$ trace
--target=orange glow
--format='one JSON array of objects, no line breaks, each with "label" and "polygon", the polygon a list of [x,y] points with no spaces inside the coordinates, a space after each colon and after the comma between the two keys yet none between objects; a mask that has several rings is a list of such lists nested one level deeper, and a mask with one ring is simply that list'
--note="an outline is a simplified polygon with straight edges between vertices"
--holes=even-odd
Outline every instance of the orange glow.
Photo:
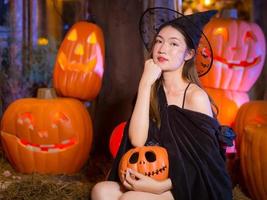
[{"label": "orange glow", "polygon": [[222,35],[224,40],[224,41],[228,41],[228,32],[226,28],[220,27],[218,28],[216,28],[213,33],[215,35]]},{"label": "orange glow", "polygon": [[48,43],[49,43],[47,38],[39,37],[41,38],[39,38],[37,43],[39,44],[37,45],[44,46],[48,45]]}]

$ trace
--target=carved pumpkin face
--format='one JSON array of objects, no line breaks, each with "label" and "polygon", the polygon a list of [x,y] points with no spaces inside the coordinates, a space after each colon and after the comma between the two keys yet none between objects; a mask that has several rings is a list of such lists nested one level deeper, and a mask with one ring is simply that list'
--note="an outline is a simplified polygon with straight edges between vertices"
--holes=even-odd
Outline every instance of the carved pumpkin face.
[{"label": "carved pumpkin face", "polygon": [[63,96],[67,96],[77,98],[84,100],[93,100],[98,94],[101,86],[103,73],[104,69],[104,43],[103,34],[100,28],[96,25],[91,23],[85,22],[79,22],[74,24],[67,34],[62,43],[59,49],[55,65],[54,74],[54,86],[58,94]]},{"label": "carved pumpkin face", "polygon": [[[241,20],[213,18],[205,27],[204,31],[211,44],[214,58],[211,70],[204,76],[200,78],[202,84],[206,87],[224,89],[247,92],[255,82],[260,74],[265,60],[265,40],[264,35],[260,28],[257,24],[246,22]],[[200,59],[203,57],[199,57],[196,59]]]},{"label": "carved pumpkin face", "polygon": [[20,99],[10,105],[4,114],[1,124],[1,138],[4,148],[9,160],[16,169],[21,172],[28,173],[36,172],[43,173],[72,173],[78,171],[86,161],[91,147],[92,137],[92,127],[90,117],[85,107],[78,100],[70,99],[51,99],[47,100],[41,99]]},{"label": "carved pumpkin face", "polygon": [[125,177],[127,168],[133,169],[134,170],[140,173],[155,179],[158,180],[163,180],[167,178],[168,178],[169,164],[167,151],[163,147],[155,146],[146,146],[142,147],[137,147],[126,152],[121,159],[119,166],[119,173],[120,179],[123,183]]}]

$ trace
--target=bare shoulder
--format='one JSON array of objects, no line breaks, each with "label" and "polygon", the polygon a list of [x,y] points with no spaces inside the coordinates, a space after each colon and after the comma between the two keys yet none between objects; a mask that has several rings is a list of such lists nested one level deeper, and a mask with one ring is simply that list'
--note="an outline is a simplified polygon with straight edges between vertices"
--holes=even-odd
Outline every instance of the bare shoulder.
[{"label": "bare shoulder", "polygon": [[192,84],[190,87],[190,91],[189,89],[186,97],[187,101],[187,105],[189,109],[195,111],[200,112],[207,115],[212,116],[211,104],[208,96],[206,92],[201,88],[195,84]]}]

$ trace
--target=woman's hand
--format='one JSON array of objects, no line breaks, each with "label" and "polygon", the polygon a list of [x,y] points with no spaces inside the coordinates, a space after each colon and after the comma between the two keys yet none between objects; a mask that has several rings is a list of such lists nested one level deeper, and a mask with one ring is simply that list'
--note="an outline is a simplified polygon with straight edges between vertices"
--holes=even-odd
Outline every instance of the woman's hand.
[{"label": "woman's hand", "polygon": [[150,59],[145,62],[145,64],[144,69],[141,80],[141,83],[148,84],[151,86],[161,75],[162,71],[160,67],[156,64],[154,63],[153,59]]},{"label": "woman's hand", "polygon": [[127,169],[126,175],[123,184],[127,189],[137,191],[147,192],[156,194],[160,194],[164,192],[162,187],[161,186],[161,182],[153,179],[149,177],[139,173],[133,170],[129,169]]}]

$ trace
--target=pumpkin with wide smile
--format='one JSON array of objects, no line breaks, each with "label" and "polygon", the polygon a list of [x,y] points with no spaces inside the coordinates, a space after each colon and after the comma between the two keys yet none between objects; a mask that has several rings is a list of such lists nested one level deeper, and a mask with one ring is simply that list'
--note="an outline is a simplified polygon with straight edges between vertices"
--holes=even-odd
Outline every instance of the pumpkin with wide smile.
[{"label": "pumpkin with wide smile", "polygon": [[83,165],[87,159],[91,148],[92,138],[92,125],[90,116],[83,104],[77,100],[64,98],[52,99],[38,99],[30,98],[28,99],[21,99],[14,102],[8,107],[3,116],[1,123],[1,138],[5,152],[12,165],[19,171],[25,173],[31,173],[35,172],[44,173],[73,173],[78,171]]},{"label": "pumpkin with wide smile", "polygon": [[[259,76],[262,70],[265,58],[266,47],[265,44],[265,38],[263,32],[257,24],[235,19],[214,18],[204,27],[204,32],[209,40],[212,47],[214,60],[211,69],[207,75],[200,77],[202,84],[206,87],[247,92],[253,85]],[[204,59],[200,55],[197,59]]]}]

